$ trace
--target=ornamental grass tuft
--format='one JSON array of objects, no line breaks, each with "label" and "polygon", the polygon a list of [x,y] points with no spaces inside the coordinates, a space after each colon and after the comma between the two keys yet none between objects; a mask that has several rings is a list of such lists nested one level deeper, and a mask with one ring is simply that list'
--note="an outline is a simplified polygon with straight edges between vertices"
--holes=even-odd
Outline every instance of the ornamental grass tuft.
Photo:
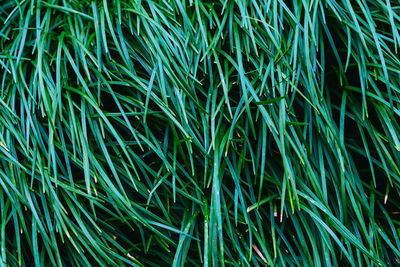
[{"label": "ornamental grass tuft", "polygon": [[213,0],[111,0],[107,1],[47,0],[0,0],[0,266],[353,266],[394,266],[400,263],[400,2],[393,0]]}]

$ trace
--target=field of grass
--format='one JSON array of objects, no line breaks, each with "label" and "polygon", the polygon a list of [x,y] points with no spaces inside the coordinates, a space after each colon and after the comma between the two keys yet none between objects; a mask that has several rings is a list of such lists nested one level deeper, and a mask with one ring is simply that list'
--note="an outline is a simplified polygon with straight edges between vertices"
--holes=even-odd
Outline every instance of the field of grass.
[{"label": "field of grass", "polygon": [[400,14],[400,2],[392,0],[93,0],[0,0],[0,266],[363,266],[391,266],[400,265]]}]

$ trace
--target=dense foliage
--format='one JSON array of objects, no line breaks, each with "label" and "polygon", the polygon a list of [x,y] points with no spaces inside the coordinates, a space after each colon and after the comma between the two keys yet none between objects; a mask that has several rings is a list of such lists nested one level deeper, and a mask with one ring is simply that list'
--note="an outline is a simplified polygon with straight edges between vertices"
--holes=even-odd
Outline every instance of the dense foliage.
[{"label": "dense foliage", "polygon": [[113,266],[135,265],[140,266],[256,266],[275,265],[326,266],[349,265],[370,266],[400,264],[400,63],[398,51],[400,43],[400,3],[393,0],[290,0],[121,0],[99,1],[51,0],[0,0],[0,265]]}]

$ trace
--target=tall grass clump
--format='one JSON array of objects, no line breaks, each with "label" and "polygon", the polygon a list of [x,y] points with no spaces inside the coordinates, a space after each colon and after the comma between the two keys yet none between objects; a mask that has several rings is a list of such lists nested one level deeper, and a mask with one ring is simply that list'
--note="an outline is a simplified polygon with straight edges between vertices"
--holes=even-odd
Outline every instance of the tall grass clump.
[{"label": "tall grass clump", "polygon": [[107,1],[47,0],[0,0],[0,266],[361,266],[391,266],[400,264],[400,8],[400,2],[392,0],[213,0],[111,0]]}]

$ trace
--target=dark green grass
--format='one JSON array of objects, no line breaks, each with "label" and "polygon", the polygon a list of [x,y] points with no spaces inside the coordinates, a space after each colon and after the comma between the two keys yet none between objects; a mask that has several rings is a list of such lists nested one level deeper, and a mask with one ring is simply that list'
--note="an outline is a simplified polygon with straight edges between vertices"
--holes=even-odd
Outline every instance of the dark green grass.
[{"label": "dark green grass", "polygon": [[200,266],[294,266],[392,266],[400,263],[400,140],[400,63],[398,51],[400,43],[400,6],[398,1],[382,0],[305,0],[301,1],[265,0],[184,1],[116,0],[107,1],[41,0],[2,1],[0,8],[0,265],[53,266]]}]

